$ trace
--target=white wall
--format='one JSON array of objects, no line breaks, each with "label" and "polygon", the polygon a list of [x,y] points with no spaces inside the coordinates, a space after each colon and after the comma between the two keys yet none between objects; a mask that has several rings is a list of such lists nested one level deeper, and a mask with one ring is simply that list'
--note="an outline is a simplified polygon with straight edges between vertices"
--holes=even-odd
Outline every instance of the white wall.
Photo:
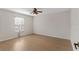
[{"label": "white wall", "polygon": [[61,12],[54,14],[41,15],[34,17],[33,21],[34,20],[33,22],[35,23],[33,23],[34,27],[33,29],[34,33],[38,34],[47,35],[54,37],[62,38],[69,39],[70,39],[70,11],[64,11],[66,12]]},{"label": "white wall", "polygon": [[[71,37],[72,45],[74,44],[72,43],[79,42],[79,8],[75,9],[76,8],[72,9],[71,10]],[[73,49],[76,50],[74,47],[73,45]],[[78,50],[79,52],[79,49],[77,49]]]},{"label": "white wall", "polygon": [[4,10],[0,10],[0,41],[2,41],[8,39],[14,38],[17,37],[17,33],[13,30],[15,30],[14,25],[14,21],[15,17],[22,17],[26,20],[23,21],[25,21],[24,28],[24,32],[21,34],[24,35],[31,34],[32,32],[32,24],[33,26],[32,22],[33,18],[32,20],[33,17],[20,14],[12,12],[11,12]]}]

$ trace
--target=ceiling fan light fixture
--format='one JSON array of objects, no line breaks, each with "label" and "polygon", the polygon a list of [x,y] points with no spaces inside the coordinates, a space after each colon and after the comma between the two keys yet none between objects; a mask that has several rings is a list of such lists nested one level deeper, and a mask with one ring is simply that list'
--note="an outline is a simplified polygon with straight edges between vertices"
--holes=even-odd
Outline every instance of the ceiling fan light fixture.
[{"label": "ceiling fan light fixture", "polygon": [[39,14],[32,13],[33,16],[37,16]]},{"label": "ceiling fan light fixture", "polygon": [[33,16],[37,16],[37,14],[33,14]]}]

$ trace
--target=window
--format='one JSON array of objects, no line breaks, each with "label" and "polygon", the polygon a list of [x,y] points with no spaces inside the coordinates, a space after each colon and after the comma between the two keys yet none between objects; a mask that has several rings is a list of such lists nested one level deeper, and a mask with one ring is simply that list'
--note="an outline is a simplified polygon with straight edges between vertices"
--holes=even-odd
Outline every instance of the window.
[{"label": "window", "polygon": [[15,20],[15,25],[24,25],[24,18],[16,17]]},{"label": "window", "polygon": [[14,20],[15,24],[15,32],[23,32],[24,30],[24,18],[19,17],[15,17],[15,22]]}]

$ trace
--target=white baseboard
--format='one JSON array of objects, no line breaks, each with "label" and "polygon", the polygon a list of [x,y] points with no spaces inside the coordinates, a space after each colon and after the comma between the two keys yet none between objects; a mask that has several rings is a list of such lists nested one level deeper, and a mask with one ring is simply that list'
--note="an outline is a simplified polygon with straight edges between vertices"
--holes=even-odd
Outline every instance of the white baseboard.
[{"label": "white baseboard", "polygon": [[55,36],[44,34],[36,33],[32,33],[34,34],[46,36],[53,37],[61,39],[71,40],[67,38],[58,37],[60,36]]},{"label": "white baseboard", "polygon": [[[9,40],[19,38],[17,36],[13,36],[5,39],[0,40],[0,42]],[[25,35],[20,36],[23,37],[28,35],[32,35],[31,34],[27,34]]]},{"label": "white baseboard", "polygon": [[18,36],[11,36],[13,37],[4,38],[6,39],[1,39],[0,41],[4,41],[13,39],[17,37]]}]

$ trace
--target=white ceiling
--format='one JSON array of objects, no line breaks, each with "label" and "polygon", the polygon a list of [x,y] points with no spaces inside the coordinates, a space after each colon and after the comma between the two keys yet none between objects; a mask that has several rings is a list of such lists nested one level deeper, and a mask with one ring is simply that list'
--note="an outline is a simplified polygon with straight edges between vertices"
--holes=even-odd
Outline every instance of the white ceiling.
[{"label": "white ceiling", "polygon": [[[45,14],[54,13],[66,11],[71,10],[68,8],[38,8],[38,10],[42,10],[43,12],[43,13],[39,15]],[[33,8],[5,8],[5,10],[7,10],[20,13],[23,14],[33,16],[31,13],[32,13]]]}]

